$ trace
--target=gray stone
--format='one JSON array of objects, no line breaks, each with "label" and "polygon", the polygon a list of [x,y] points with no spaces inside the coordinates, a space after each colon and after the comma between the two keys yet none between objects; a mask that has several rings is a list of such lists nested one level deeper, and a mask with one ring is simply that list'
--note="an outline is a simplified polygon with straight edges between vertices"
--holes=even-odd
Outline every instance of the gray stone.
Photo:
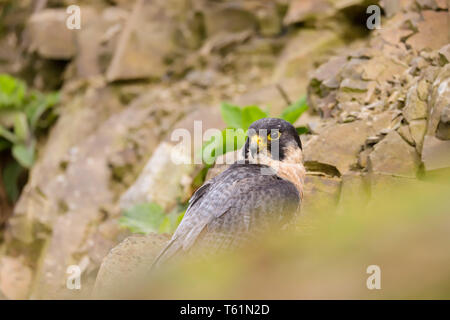
[{"label": "gray stone", "polygon": [[448,33],[443,30],[449,30],[449,25],[448,12],[443,11],[439,12],[434,11],[430,10],[425,10],[421,12],[425,20],[418,22],[418,32],[409,38],[406,42],[408,44],[418,51],[428,48],[428,49],[437,50],[448,43]]},{"label": "gray stone", "polygon": [[189,72],[186,76],[186,80],[187,80],[193,84],[194,84],[201,87],[206,88],[210,86],[217,80],[218,76],[217,72],[215,70],[211,69],[208,69],[204,70],[194,70]]},{"label": "gray stone", "polygon": [[351,78],[346,78],[348,79],[344,79],[341,83],[340,88],[346,91],[355,92],[363,92],[367,91],[368,87],[368,83],[366,81],[350,79]]},{"label": "gray stone", "polygon": [[424,137],[426,132],[427,121],[423,119],[424,120],[412,120],[409,125],[409,127],[411,134],[412,139],[413,137],[414,143],[418,152],[421,153],[423,144]]},{"label": "gray stone", "polygon": [[435,1],[436,0],[416,0],[417,4],[419,5],[421,9],[433,9],[433,10],[437,9],[437,5]]},{"label": "gray stone", "polygon": [[420,180],[414,178],[402,177],[384,174],[371,173],[367,178],[368,182],[368,186],[370,190],[370,198],[368,204],[368,209],[376,212],[380,205],[380,203],[384,203],[388,199],[390,198],[393,193],[398,192],[398,190],[405,190],[413,185],[416,185],[420,183]]},{"label": "gray stone", "polygon": [[423,79],[419,81],[417,87],[417,92],[419,99],[421,99],[423,101],[427,101],[427,99],[429,92],[429,85],[425,79]]},{"label": "gray stone", "polygon": [[330,59],[327,63],[323,64],[312,74],[311,78],[320,81],[324,85],[329,88],[339,88],[339,80],[338,76],[342,68],[345,64],[347,62],[347,58],[344,56],[340,56],[338,57],[334,57]]},{"label": "gray stone", "polygon": [[[191,139],[191,153],[192,161],[198,162],[196,158],[198,150],[201,148],[203,141],[203,135],[206,130],[213,129],[221,130],[226,128],[226,125],[223,120],[219,108],[212,108],[208,106],[199,106],[176,123],[173,127],[172,133],[180,129],[183,130],[187,130]],[[188,142],[182,140],[178,137],[168,135],[164,141],[179,145],[180,142]],[[201,124],[201,135],[196,132],[195,129],[200,127],[195,126]]]},{"label": "gray stone", "polygon": [[405,118],[409,123],[413,120],[424,119],[428,116],[428,110],[427,103],[420,99],[417,92],[417,85],[413,85],[408,91],[407,95],[406,104],[403,110],[403,114]]},{"label": "gray stone", "polygon": [[443,140],[450,140],[450,124],[445,124],[447,123],[440,122],[437,129],[436,133],[436,137]]},{"label": "gray stone", "polygon": [[368,190],[365,179],[360,173],[355,172],[351,172],[346,174],[341,177],[342,180],[339,199],[338,212],[341,214],[347,214],[353,212],[351,211],[359,210],[366,204],[369,199],[369,195]]},{"label": "gray stone", "polygon": [[364,80],[375,80],[379,83],[383,83],[389,80],[394,80],[394,76],[401,74],[406,70],[407,66],[403,63],[399,61],[394,59],[388,55],[381,55],[373,57],[369,60],[364,60],[360,67],[362,71],[361,78]]},{"label": "gray stone", "polygon": [[446,106],[442,111],[439,124],[436,132],[436,136],[441,139],[444,140],[450,140],[450,106]]},{"label": "gray stone", "polygon": [[414,146],[415,144],[415,142],[411,134],[410,127],[407,125],[402,125],[398,130],[399,135],[407,142],[411,145]]},{"label": "gray stone", "polygon": [[427,171],[448,168],[450,167],[450,140],[441,140],[433,136],[427,135],[426,134],[422,151],[422,160]]},{"label": "gray stone", "polygon": [[121,33],[128,18],[130,12],[116,7],[111,7],[104,10],[101,14],[100,18],[97,17],[98,14],[94,13],[96,18],[88,23],[85,19],[85,16],[88,8],[83,8],[83,27],[76,33],[77,54],[75,58],[75,64],[78,77],[88,77],[105,73],[110,63],[116,46]]},{"label": "gray stone", "polygon": [[127,238],[111,250],[104,259],[99,270],[92,295],[93,299],[111,299],[130,298],[134,295],[138,295],[137,287],[141,286],[148,280],[151,266],[155,258],[170,238],[169,235],[150,234],[145,236],[132,236]]},{"label": "gray stone", "polygon": [[447,44],[439,50],[440,60],[441,65],[444,65],[450,62],[450,44]]},{"label": "gray stone", "polygon": [[274,72],[274,80],[277,81],[286,77],[304,77],[304,74],[313,66],[313,62],[323,54],[330,48],[334,48],[340,46],[343,42],[338,33],[328,30],[321,30],[305,29],[297,32],[287,44],[280,55],[278,64]]},{"label": "gray stone", "polygon": [[207,36],[211,37],[220,33],[228,32],[231,33],[237,33],[248,30],[255,30],[257,26],[257,20],[255,16],[251,11],[246,9],[242,3],[231,2],[219,3],[209,2],[207,7],[205,9],[205,24]]},{"label": "gray stone", "polygon": [[0,298],[2,292],[6,299],[14,300],[23,299],[27,299],[32,282],[32,271],[29,266],[26,265],[24,257],[3,256],[0,260]]},{"label": "gray stone", "polygon": [[168,62],[170,55],[174,53],[177,46],[174,41],[174,26],[162,2],[155,2],[148,0],[138,0],[135,4],[133,11],[129,18],[119,39],[110,65],[107,71],[106,76],[108,81],[125,80],[144,78],[159,77],[163,76],[167,71],[169,66]]},{"label": "gray stone", "polygon": [[184,190],[183,186],[180,182],[189,178],[194,168],[190,154],[190,150],[175,147],[169,143],[163,142],[158,146],[135,182],[121,197],[119,202],[121,209],[126,209],[131,207],[136,204],[147,202],[155,202],[167,209],[173,207],[176,203],[178,199],[184,197]]},{"label": "gray stone", "polygon": [[401,10],[401,1],[399,0],[382,0],[382,2],[381,3],[386,13],[387,18],[388,17],[391,17]]},{"label": "gray stone", "polygon": [[359,153],[358,158],[358,165],[362,168],[367,168],[368,158],[370,154],[373,150],[373,148],[372,147],[368,147]]},{"label": "gray stone", "polygon": [[341,181],[339,178],[335,178],[317,175],[306,174],[304,188],[304,200],[301,205],[301,214],[307,216],[311,216],[315,214],[328,213],[331,208],[335,208],[339,200],[340,187]]},{"label": "gray stone", "polygon": [[41,57],[51,59],[60,59],[67,60],[73,57],[76,53],[75,38],[77,30],[71,30],[66,27],[66,20],[68,16],[65,9],[45,9],[33,14],[30,18],[27,24],[26,29],[27,34],[30,39],[30,45],[29,50],[36,51]]},{"label": "gray stone", "polygon": [[324,18],[333,14],[336,10],[329,1],[321,0],[294,0],[290,2],[288,11],[284,19],[284,24],[288,25],[312,19]]},{"label": "gray stone", "polygon": [[256,8],[256,14],[258,21],[258,25],[259,33],[265,36],[274,36],[279,34],[282,30],[282,19],[279,13],[277,4],[273,2],[263,2],[260,7]]},{"label": "gray stone", "polygon": [[360,120],[349,123],[331,125],[326,128],[317,136],[312,137],[306,144],[304,148],[304,161],[308,166],[308,162],[326,164],[334,167],[342,174],[347,173],[357,162],[357,157],[365,142],[367,137],[374,130],[366,122]]},{"label": "gray stone", "polygon": [[441,116],[440,121],[445,124],[450,124],[450,105],[449,105],[445,107],[444,108],[441,113]]},{"label": "gray stone", "polygon": [[430,111],[427,129],[427,135],[434,135],[436,134],[441,123],[440,131],[439,136],[446,137],[445,130],[447,124],[448,116],[448,108],[450,105],[450,64],[447,64],[443,67],[442,67],[436,79],[433,83],[432,90],[431,88],[432,93],[430,99],[430,105],[433,106]]},{"label": "gray stone", "polygon": [[[98,257],[106,254],[118,239],[107,239],[97,231],[103,218],[116,219],[120,212],[116,205],[116,192],[114,188],[119,188],[115,181],[110,161],[117,154],[131,152],[136,153],[141,161],[132,162],[126,174],[136,175],[146,159],[157,146],[158,140],[162,139],[161,131],[167,123],[174,123],[178,116],[175,108],[168,115],[166,111],[171,108],[169,103],[164,103],[164,112],[158,112],[158,90],[152,91],[137,99],[126,108],[109,116],[116,109],[114,101],[105,94],[109,90],[103,88],[96,91],[91,88],[90,99],[81,99],[77,96],[67,105],[50,135],[42,156],[32,169],[28,183],[16,207],[8,229],[14,239],[27,244],[37,240],[47,242],[40,254],[31,298],[57,298],[68,294],[65,283],[67,265],[80,263],[82,259],[88,261],[87,274],[91,274],[99,264]],[[82,287],[88,290],[88,282]],[[80,136],[86,137],[80,141]],[[47,233],[42,230],[52,230]]]},{"label": "gray stone", "polygon": [[375,145],[374,150],[369,157],[369,171],[375,173],[388,174],[407,177],[415,177],[420,163],[420,160],[416,152],[415,148],[411,147],[406,141],[404,141],[396,131],[391,131],[382,141]]}]

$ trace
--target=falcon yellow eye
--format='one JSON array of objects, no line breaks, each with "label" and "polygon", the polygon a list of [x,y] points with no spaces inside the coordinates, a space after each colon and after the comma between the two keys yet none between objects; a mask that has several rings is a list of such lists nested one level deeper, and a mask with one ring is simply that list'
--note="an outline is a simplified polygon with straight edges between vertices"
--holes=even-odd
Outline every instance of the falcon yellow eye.
[{"label": "falcon yellow eye", "polygon": [[278,140],[280,138],[281,134],[279,131],[273,131],[272,133],[268,135],[268,140]]}]

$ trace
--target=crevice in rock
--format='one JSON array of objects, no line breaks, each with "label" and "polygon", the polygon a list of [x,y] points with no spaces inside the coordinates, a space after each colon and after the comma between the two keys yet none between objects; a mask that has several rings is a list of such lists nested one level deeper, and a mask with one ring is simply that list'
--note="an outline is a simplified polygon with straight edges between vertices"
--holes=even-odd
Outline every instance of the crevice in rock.
[{"label": "crevice in rock", "polygon": [[308,172],[313,172],[322,173],[325,175],[333,177],[340,177],[341,175],[337,168],[331,165],[326,164],[314,161],[306,161],[304,164]]}]

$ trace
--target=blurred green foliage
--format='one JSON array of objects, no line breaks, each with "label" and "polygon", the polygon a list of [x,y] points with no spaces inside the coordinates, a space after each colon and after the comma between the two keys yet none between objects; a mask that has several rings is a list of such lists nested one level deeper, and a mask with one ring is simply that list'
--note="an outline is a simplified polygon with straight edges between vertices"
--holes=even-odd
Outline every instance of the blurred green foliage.
[{"label": "blurred green foliage", "polygon": [[57,116],[54,108],[58,103],[60,98],[58,92],[45,94],[35,90],[29,90],[24,82],[6,74],[0,74],[0,151],[5,151],[9,150],[13,160],[8,162],[4,168],[2,173],[3,183],[9,199],[13,202],[16,200],[19,194],[18,185],[18,180],[21,174],[33,165],[35,157],[35,151],[37,136],[43,131],[52,125]]},{"label": "blurred green foliage", "polygon": [[293,124],[297,121],[297,120],[304,112],[308,110],[307,99],[306,101],[306,96],[305,96],[300,99],[289,106],[282,112],[281,117],[283,119]]},{"label": "blurred green foliage", "polygon": [[[435,181],[421,181],[412,179],[389,177],[381,184],[372,189],[370,202],[361,202],[361,191],[355,190],[352,195],[333,209],[328,208],[323,212],[314,212],[313,217],[306,212],[299,216],[297,227],[280,231],[274,230],[257,238],[253,242],[234,252],[221,251],[207,259],[200,259],[193,256],[187,256],[161,269],[160,273],[148,281],[147,287],[139,288],[143,281],[140,277],[134,290],[140,289],[141,295],[132,298],[145,299],[236,299],[448,299],[450,295],[450,283],[447,279],[450,266],[449,234],[450,220],[450,176],[443,174]],[[366,269],[373,264],[381,268],[381,290],[369,290],[367,282],[371,274]],[[347,210],[340,211],[341,206]]]},{"label": "blurred green foliage", "polygon": [[119,224],[123,227],[128,229],[133,233],[143,234],[156,233],[173,233],[184,216],[185,208],[181,206],[178,206],[168,214],[165,214],[163,208],[156,203],[150,202],[152,203],[143,203],[137,204],[130,208],[124,211],[122,216],[119,220]]}]

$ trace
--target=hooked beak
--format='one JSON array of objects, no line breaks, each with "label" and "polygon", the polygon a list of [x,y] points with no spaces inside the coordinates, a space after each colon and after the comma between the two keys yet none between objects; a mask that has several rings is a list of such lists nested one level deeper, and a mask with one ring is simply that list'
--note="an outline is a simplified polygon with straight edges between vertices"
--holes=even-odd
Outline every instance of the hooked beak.
[{"label": "hooked beak", "polygon": [[256,157],[255,156],[262,148],[266,147],[266,143],[264,141],[260,136],[255,134],[255,135],[251,137],[250,141],[250,145],[249,147],[252,157]]}]

